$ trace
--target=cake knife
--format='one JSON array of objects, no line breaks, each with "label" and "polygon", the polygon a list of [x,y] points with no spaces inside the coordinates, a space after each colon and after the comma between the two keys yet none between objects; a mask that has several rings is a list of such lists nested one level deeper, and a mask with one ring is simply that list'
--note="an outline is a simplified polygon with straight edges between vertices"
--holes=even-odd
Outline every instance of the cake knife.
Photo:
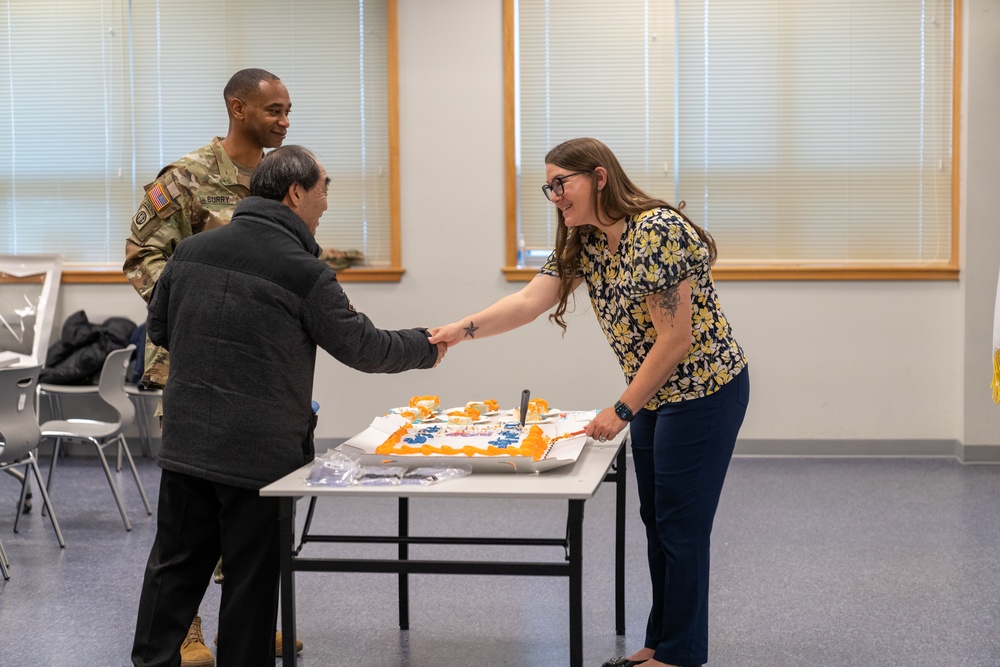
[{"label": "cake knife", "polygon": [[522,391],[520,406],[520,426],[522,430],[525,425],[528,406],[530,395],[530,390],[526,389]]},{"label": "cake knife", "polygon": [[553,437],[550,441],[550,443],[554,443],[560,440],[575,437],[584,434],[586,430],[582,429],[577,431],[569,432]]}]

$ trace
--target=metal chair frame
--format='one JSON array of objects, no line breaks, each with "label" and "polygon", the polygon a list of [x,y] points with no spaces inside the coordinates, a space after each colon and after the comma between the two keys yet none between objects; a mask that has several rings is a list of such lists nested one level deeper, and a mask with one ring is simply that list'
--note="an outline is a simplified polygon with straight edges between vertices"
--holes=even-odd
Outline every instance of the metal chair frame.
[{"label": "metal chair frame", "polygon": [[[33,474],[41,493],[43,501],[60,546],[65,548],[65,542],[39,469],[35,455],[41,436],[35,409],[35,400],[37,381],[40,370],[39,366],[27,367],[11,367],[0,369],[0,441],[0,471],[5,470],[13,473],[23,483],[13,528],[16,534],[21,514],[21,508],[25,505],[29,479],[28,470]],[[0,569],[5,579],[9,579],[9,560],[1,542],[0,544]],[[15,469],[22,466],[26,469],[23,474]]]},{"label": "metal chair frame", "polygon": [[50,489],[62,441],[89,442],[95,446],[126,529],[131,531],[131,525],[118,486],[115,482],[104,452],[106,446],[116,444],[119,448],[119,453],[124,453],[147,513],[153,513],[123,432],[135,420],[135,407],[125,391],[124,384],[127,367],[135,346],[130,345],[124,348],[112,351],[104,362],[97,389],[98,396],[119,415],[116,422],[108,422],[86,419],[58,419],[45,422],[40,426],[42,438],[55,440],[46,486]]}]

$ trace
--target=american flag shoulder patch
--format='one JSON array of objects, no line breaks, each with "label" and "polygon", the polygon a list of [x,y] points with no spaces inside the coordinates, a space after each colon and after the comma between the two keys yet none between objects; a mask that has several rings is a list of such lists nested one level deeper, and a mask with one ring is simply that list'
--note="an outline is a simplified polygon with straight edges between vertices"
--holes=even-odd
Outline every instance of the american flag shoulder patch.
[{"label": "american flag shoulder patch", "polygon": [[159,212],[168,205],[171,201],[164,188],[161,182],[157,181],[147,192],[147,194],[156,211]]}]

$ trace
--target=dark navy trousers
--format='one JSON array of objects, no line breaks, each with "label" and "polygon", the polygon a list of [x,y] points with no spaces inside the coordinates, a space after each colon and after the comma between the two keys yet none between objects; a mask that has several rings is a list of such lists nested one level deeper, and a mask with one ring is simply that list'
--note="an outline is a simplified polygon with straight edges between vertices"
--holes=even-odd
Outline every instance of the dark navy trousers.
[{"label": "dark navy trousers", "polygon": [[703,398],[667,404],[655,411],[643,409],[635,417],[630,426],[633,456],[640,504],[640,515],[646,530],[648,559],[652,588],[652,603],[647,625],[645,646],[654,649],[656,660],[674,665],[700,665],[708,660],[708,604],[711,531],[729,464],[749,400],[750,385],[748,368],[744,367],[741,372],[715,393]]}]

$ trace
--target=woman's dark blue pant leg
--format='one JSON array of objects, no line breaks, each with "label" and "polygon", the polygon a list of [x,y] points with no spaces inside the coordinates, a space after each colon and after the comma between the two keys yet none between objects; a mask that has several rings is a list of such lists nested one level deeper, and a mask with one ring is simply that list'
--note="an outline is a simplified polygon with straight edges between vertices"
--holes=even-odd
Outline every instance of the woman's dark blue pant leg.
[{"label": "woman's dark blue pant leg", "polygon": [[643,410],[632,423],[633,454],[640,499],[640,514],[646,528],[653,603],[647,626],[646,646],[656,649],[657,660],[678,665],[699,664],[707,661],[710,535],[727,470],[749,398],[749,372],[745,369],[718,392],[704,398],[665,405],[655,412]]},{"label": "woman's dark blue pant leg", "polygon": [[630,426],[630,433],[633,457],[633,467],[636,475],[639,503],[639,514],[646,532],[647,548],[647,560],[650,578],[652,601],[648,618],[644,646],[655,649],[660,643],[663,622],[662,613],[664,604],[663,597],[666,581],[666,558],[656,528],[655,481],[653,446],[657,418],[655,411],[641,410],[636,415]]}]

